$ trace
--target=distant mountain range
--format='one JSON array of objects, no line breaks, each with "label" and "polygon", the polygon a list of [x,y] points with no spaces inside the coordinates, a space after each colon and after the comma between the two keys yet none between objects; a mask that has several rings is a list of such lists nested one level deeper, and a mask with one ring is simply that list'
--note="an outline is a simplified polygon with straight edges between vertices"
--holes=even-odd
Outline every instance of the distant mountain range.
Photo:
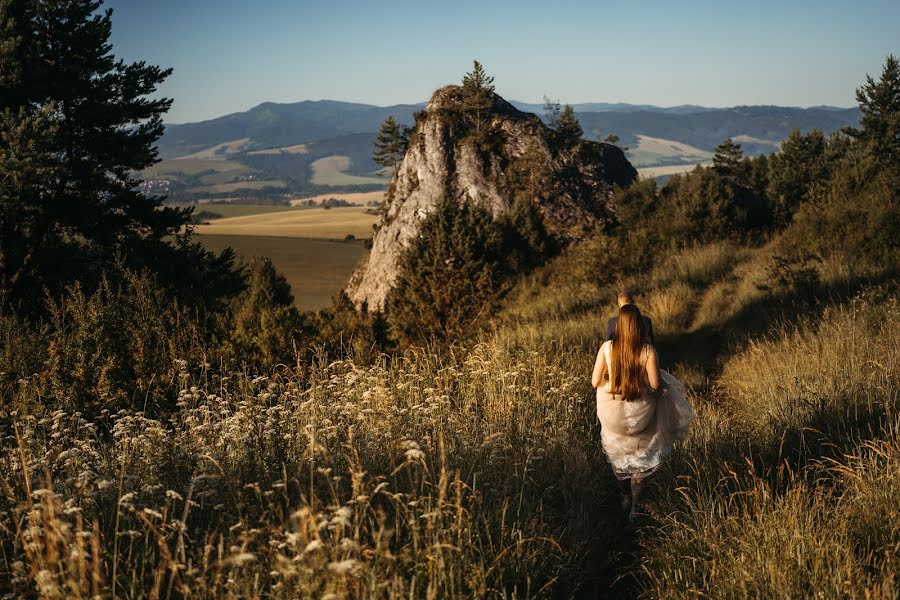
[{"label": "distant mountain range", "polygon": [[[762,143],[744,143],[749,153],[769,151],[796,128],[806,131],[817,127],[828,133],[859,121],[859,109],[822,106],[807,108],[770,106],[742,106],[727,108],[713,108],[691,105],[668,107],[619,103],[583,103],[573,105],[587,136],[616,134],[625,146],[637,146],[639,135],[684,143],[708,152],[727,137],[744,136],[745,140],[756,139]],[[424,103],[383,107],[329,100],[282,104],[266,102],[248,110],[201,122],[169,125],[159,143],[161,158],[172,158],[191,154],[235,140],[249,140],[246,149],[273,148],[318,141],[350,134],[374,134],[386,117],[393,116],[400,122],[411,124],[414,111],[423,109]],[[512,102],[521,110],[543,114],[542,104]]]},{"label": "distant mountain range", "polygon": [[[167,195],[172,201],[194,201],[239,198],[281,202],[310,195],[383,189],[388,182],[379,166],[371,160],[373,141],[382,122],[390,115],[410,126],[415,112],[425,107],[424,103],[383,107],[356,103],[325,100],[281,104],[266,102],[246,111],[200,122],[168,125],[158,145],[163,162],[143,171],[145,191]],[[795,128],[806,131],[816,128],[828,133],[859,121],[859,110],[823,106],[808,108],[768,106],[746,106],[715,108],[690,105],[664,107],[618,103],[586,103],[573,105],[588,139],[603,139],[615,133],[629,160],[645,176],[666,176],[709,161],[716,146],[729,136],[741,144],[747,155],[777,151],[781,141]],[[543,105],[515,102],[518,109],[543,115]]]}]

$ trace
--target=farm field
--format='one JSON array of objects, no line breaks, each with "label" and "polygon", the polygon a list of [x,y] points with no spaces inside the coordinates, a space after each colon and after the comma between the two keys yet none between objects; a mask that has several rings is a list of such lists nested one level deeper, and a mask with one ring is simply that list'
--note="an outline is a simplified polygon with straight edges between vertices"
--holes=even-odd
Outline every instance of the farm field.
[{"label": "farm field", "polygon": [[252,143],[249,137],[236,140],[220,143],[204,150],[187,155],[183,157],[178,157],[179,160],[188,159],[213,159],[225,155],[235,154],[244,151],[245,148]]},{"label": "farm field", "polygon": [[296,210],[309,210],[311,207],[294,206],[283,204],[263,204],[243,203],[237,202],[233,203],[217,202],[200,202],[196,203],[180,203],[175,205],[181,207],[194,206],[195,213],[205,211],[219,214],[223,218],[262,214],[291,211]]},{"label": "farm field", "polygon": [[699,163],[648,167],[637,168],[638,176],[645,178],[652,178],[684,173],[691,171],[698,166],[708,166],[712,164],[711,162],[703,162]]},{"label": "farm field", "polygon": [[352,164],[350,158],[346,156],[329,156],[314,161],[311,166],[313,173],[311,181],[317,185],[334,185],[332,186],[386,184],[388,179],[381,177],[363,177],[344,173]]},{"label": "farm field", "polygon": [[181,173],[188,175],[193,175],[207,171],[215,171],[219,173],[227,173],[232,177],[250,172],[246,166],[230,160],[211,158],[177,158],[162,161],[145,169],[142,173],[143,178],[154,178]]},{"label": "farm field", "polygon": [[374,191],[370,192],[331,193],[329,193],[292,200],[290,202],[291,205],[296,205],[305,202],[309,200],[320,201],[332,198],[341,199],[353,204],[364,205],[370,202],[376,201],[380,203],[384,198],[384,191]]},{"label": "farm field", "polygon": [[373,233],[372,225],[376,222],[377,216],[367,212],[364,207],[347,207],[330,209],[314,208],[303,210],[291,209],[218,219],[206,224],[197,226],[195,232],[202,235],[232,235],[310,238],[342,240],[349,234],[357,238],[370,238]]},{"label": "farm field", "polygon": [[308,144],[296,144],[296,145],[256,150],[248,152],[248,155],[268,155],[291,154],[307,154],[309,151]]},{"label": "farm field", "polygon": [[340,291],[347,282],[354,268],[368,251],[359,243],[285,237],[229,235],[199,235],[194,238],[208,249],[217,252],[231,246],[240,257],[248,259],[254,256],[267,256],[279,272],[285,276],[293,291],[295,305],[301,310],[313,310],[329,306],[333,294]]},{"label": "farm field", "polygon": [[693,163],[711,159],[712,153],[681,142],[637,134],[638,145],[627,153],[630,162],[637,167],[647,167],[660,165],[666,162],[680,161]]},{"label": "farm field", "polygon": [[209,190],[215,193],[224,193],[233,192],[237,190],[260,190],[268,187],[277,188],[282,188],[286,187],[286,183],[282,180],[255,180],[251,181],[243,181],[217,184],[212,186]]}]

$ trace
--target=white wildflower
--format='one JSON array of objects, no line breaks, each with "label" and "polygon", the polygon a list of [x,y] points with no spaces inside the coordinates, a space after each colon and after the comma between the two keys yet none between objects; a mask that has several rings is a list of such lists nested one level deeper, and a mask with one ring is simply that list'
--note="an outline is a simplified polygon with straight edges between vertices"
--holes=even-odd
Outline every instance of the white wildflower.
[{"label": "white wildflower", "polygon": [[340,561],[328,563],[328,569],[333,572],[340,575],[350,574],[354,571],[358,570],[359,562],[353,559],[348,559]]}]

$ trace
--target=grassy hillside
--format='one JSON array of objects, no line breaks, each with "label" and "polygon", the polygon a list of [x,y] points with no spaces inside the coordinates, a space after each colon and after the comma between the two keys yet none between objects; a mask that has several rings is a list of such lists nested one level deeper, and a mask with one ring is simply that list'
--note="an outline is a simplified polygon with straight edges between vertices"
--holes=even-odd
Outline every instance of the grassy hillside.
[{"label": "grassy hillside", "polygon": [[[617,508],[616,485],[602,455],[588,375],[617,286],[613,282],[564,276],[563,269],[579,269],[574,251],[522,283],[510,297],[494,330],[444,351],[421,348],[396,361],[325,357],[306,368],[281,366],[250,374],[200,366],[197,354],[181,356],[171,375],[179,410],[168,420],[125,411],[93,421],[64,410],[18,419],[3,458],[10,486],[2,501],[21,521],[4,520],[16,543],[29,542],[28,557],[10,569],[12,585],[45,570],[43,589],[78,590],[115,580],[122,596],[147,585],[207,597],[456,597],[568,595],[578,589],[589,597],[693,597],[704,589],[723,597],[808,596],[889,597],[896,588],[900,449],[896,380],[900,367],[900,319],[894,287],[873,287],[858,293],[841,269],[826,270],[822,285],[836,292],[831,301],[795,311],[796,291],[763,291],[775,245],[751,249],[718,242],[673,253],[648,272],[626,279],[656,323],[664,365],[687,383],[698,416],[690,435],[654,482],[638,532],[631,534]],[[54,474],[54,493],[38,492],[43,476],[37,464]],[[102,533],[104,543],[91,551],[82,544]],[[28,403],[33,387],[24,387],[19,402]]]},{"label": "grassy hillside", "polygon": [[[338,295],[325,310],[301,313],[292,305],[292,288],[271,262],[306,252],[317,270],[332,261],[348,267],[359,244],[248,236],[243,253],[264,250],[276,258],[250,260],[242,270],[242,288],[205,305],[190,300],[218,284],[212,267],[179,293],[152,271],[110,265],[94,286],[78,284],[45,298],[43,308],[1,298],[0,320],[0,594],[11,597],[380,598],[896,598],[900,589],[900,239],[898,143],[900,62],[890,55],[879,82],[871,78],[856,93],[866,116],[858,129],[834,136],[791,134],[778,154],[746,159],[735,146],[722,145],[713,166],[673,176],[663,188],[645,178],[613,193],[616,221],[561,247],[548,244],[537,212],[518,201],[505,222],[449,203],[426,217],[416,246],[430,251],[428,264],[407,248],[401,262],[406,318],[416,318],[417,336],[397,336],[403,312],[374,313]],[[590,371],[618,290],[631,289],[642,311],[652,317],[661,363],[683,382],[697,414],[689,433],[650,482],[635,523],[621,513],[616,482],[602,450]],[[284,222],[287,229],[329,211],[309,209],[217,220],[212,223]],[[457,318],[451,338],[433,335],[448,319],[444,307],[475,298],[483,302]],[[230,264],[230,253],[209,257],[186,238],[175,238],[180,250]],[[416,294],[432,281],[449,281],[438,298]],[[314,281],[313,270],[297,274],[299,290]],[[166,256],[151,253],[144,264],[158,265]]]}]

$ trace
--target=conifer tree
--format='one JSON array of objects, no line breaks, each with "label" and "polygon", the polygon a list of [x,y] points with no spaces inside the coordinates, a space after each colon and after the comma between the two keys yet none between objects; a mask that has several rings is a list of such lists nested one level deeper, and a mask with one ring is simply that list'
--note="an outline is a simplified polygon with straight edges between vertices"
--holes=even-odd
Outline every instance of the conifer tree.
[{"label": "conifer tree", "polygon": [[162,117],[172,100],[152,96],[171,71],[141,62],[127,63],[114,57],[110,43],[111,10],[101,11],[101,0],[1,0],[0,5],[0,182],[0,286],[25,303],[72,281],[95,282],[118,261],[131,268],[150,268],[192,301],[213,301],[208,295],[235,293],[242,284],[230,252],[217,257],[190,242],[185,229],[191,210],[164,206],[160,197],[141,194],[134,174],[158,161],[155,143],[163,131]]},{"label": "conifer tree", "polygon": [[715,148],[715,153],[713,157],[713,170],[723,177],[728,182],[733,183],[746,184],[747,167],[744,162],[744,155],[740,144],[734,142],[730,137]]},{"label": "conifer tree", "polygon": [[548,96],[544,96],[544,109],[545,117],[548,127],[553,130],[556,141],[559,146],[565,148],[571,148],[579,143],[583,135],[583,130],[572,107],[568,104],[562,107],[558,101],[551,100]]},{"label": "conifer tree", "polygon": [[566,104],[560,113],[557,131],[558,138],[561,145],[566,148],[573,148],[579,144],[583,135],[583,130],[571,105]]},{"label": "conifer tree", "polygon": [[880,79],[876,81],[867,74],[865,84],[856,90],[856,98],[862,115],[859,129],[848,128],[844,131],[864,144],[887,165],[896,165],[900,158],[900,59],[890,54],[886,59]]},{"label": "conifer tree", "polygon": [[786,224],[814,185],[825,182],[829,176],[826,158],[826,143],[822,130],[814,130],[807,134],[802,134],[798,129],[794,129],[781,145],[781,151],[772,155],[768,161],[767,177],[768,181],[766,191],[773,205],[773,217],[777,226]]},{"label": "conifer tree", "polygon": [[374,143],[373,160],[377,163],[392,171],[396,169],[406,153],[410,133],[408,128],[397,123],[393,116],[389,116],[382,124],[378,135]]},{"label": "conifer tree", "polygon": [[485,116],[493,105],[494,85],[494,78],[486,73],[481,64],[476,59],[473,63],[473,70],[465,74],[462,81],[462,107],[465,113],[469,115],[475,127],[476,135],[480,135],[484,127]]},{"label": "conifer tree", "polygon": [[464,337],[479,318],[491,314],[499,297],[504,279],[506,254],[503,249],[503,237],[501,229],[484,210],[465,203],[461,204],[443,198],[422,223],[418,237],[413,240],[401,256],[398,277],[387,301],[389,319],[396,336],[405,343],[420,342],[434,335],[446,340]]}]

